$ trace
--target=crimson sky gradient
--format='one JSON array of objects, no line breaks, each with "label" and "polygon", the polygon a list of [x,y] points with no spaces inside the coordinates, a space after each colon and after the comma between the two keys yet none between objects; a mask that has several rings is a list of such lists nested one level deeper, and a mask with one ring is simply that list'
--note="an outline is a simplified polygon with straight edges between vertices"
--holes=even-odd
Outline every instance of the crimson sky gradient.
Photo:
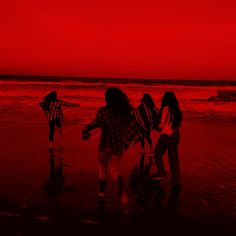
[{"label": "crimson sky gradient", "polygon": [[236,80],[236,0],[200,0],[196,1],[180,0],[80,0],[0,0],[0,74],[68,75],[75,76],[156,78],[179,79],[226,79]]}]

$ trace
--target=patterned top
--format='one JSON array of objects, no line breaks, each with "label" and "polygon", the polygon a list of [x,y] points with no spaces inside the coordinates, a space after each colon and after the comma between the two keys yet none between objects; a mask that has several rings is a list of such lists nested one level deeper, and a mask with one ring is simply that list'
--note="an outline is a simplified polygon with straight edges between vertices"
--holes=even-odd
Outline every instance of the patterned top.
[{"label": "patterned top", "polygon": [[151,108],[147,105],[145,103],[141,103],[137,108],[135,111],[135,117],[138,123],[143,131],[148,131],[152,129],[157,127],[158,121],[158,110],[156,107],[152,108]]},{"label": "patterned top", "polygon": [[128,121],[123,121],[120,116],[114,116],[109,109],[105,107],[101,107],[98,111],[95,119],[89,124],[85,126],[85,130],[89,131],[96,128],[101,128],[101,136],[99,148],[100,151],[104,151],[107,147],[111,149],[113,154],[121,154],[128,149],[132,141],[134,141],[138,134],[139,134],[139,130],[135,119],[131,112],[130,116]]},{"label": "patterned top", "polygon": [[46,104],[45,103],[41,103],[40,105],[42,108],[46,117],[49,119],[47,120],[53,120],[58,119],[63,120],[64,118],[62,110],[62,106],[75,106],[75,105],[69,102],[66,102],[62,100],[58,100],[50,102],[49,107],[49,109],[46,108]]}]

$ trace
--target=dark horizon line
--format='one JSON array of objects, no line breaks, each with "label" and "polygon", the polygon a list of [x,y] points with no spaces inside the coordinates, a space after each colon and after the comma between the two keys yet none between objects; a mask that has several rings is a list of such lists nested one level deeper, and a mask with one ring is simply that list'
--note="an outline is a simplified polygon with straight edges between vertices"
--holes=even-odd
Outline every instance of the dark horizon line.
[{"label": "dark horizon line", "polygon": [[28,79],[38,79],[42,81],[47,79],[53,81],[69,80],[71,79],[80,81],[84,82],[85,81],[89,82],[88,79],[92,82],[98,82],[102,80],[105,80],[109,82],[109,80],[120,82],[127,80],[134,82],[144,82],[148,84],[172,84],[176,85],[180,84],[197,85],[200,83],[207,86],[214,85],[222,85],[224,84],[236,86],[236,81],[232,80],[207,79],[203,80],[199,79],[170,79],[148,78],[137,78],[123,77],[125,78],[119,77],[104,77],[76,76],[58,75],[60,76],[54,75],[43,75],[21,74],[0,74],[0,79],[6,79],[10,80],[19,79],[24,80],[24,81]]}]

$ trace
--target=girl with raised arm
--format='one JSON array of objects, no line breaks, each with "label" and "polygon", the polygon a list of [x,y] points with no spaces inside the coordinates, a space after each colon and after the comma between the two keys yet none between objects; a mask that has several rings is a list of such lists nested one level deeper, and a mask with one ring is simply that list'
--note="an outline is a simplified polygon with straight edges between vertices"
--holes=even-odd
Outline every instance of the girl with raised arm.
[{"label": "girl with raised arm", "polygon": [[44,97],[44,101],[40,103],[40,107],[43,109],[44,113],[48,120],[49,126],[49,148],[53,148],[54,134],[55,130],[55,126],[59,129],[59,133],[61,137],[62,135],[62,122],[64,118],[62,110],[62,106],[77,107],[81,106],[79,104],[75,104],[58,99],[56,91],[52,91]]}]

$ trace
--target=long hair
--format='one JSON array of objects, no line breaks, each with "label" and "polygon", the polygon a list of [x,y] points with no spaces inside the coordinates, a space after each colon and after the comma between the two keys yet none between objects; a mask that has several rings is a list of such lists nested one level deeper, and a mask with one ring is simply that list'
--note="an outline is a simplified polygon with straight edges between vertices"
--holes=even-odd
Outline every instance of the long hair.
[{"label": "long hair", "polygon": [[42,104],[40,105],[44,108],[42,109],[49,111],[50,109],[50,102],[56,101],[57,99],[57,93],[56,91],[52,91],[44,97],[44,100]]},{"label": "long hair", "polygon": [[132,107],[126,94],[120,89],[115,87],[111,87],[106,90],[105,95],[106,107],[111,110],[111,113],[115,116],[119,116],[124,119],[127,119],[129,116],[132,109]]},{"label": "long hair", "polygon": [[181,126],[182,120],[182,113],[180,109],[179,104],[174,92],[170,91],[167,91],[163,96],[160,111],[160,117],[162,116],[162,112],[164,107],[168,106],[170,109],[170,117],[172,124],[172,128],[178,128]]},{"label": "long hair", "polygon": [[155,107],[155,104],[150,94],[149,93],[145,93],[142,98],[141,101],[142,102],[149,106],[151,108]]}]

